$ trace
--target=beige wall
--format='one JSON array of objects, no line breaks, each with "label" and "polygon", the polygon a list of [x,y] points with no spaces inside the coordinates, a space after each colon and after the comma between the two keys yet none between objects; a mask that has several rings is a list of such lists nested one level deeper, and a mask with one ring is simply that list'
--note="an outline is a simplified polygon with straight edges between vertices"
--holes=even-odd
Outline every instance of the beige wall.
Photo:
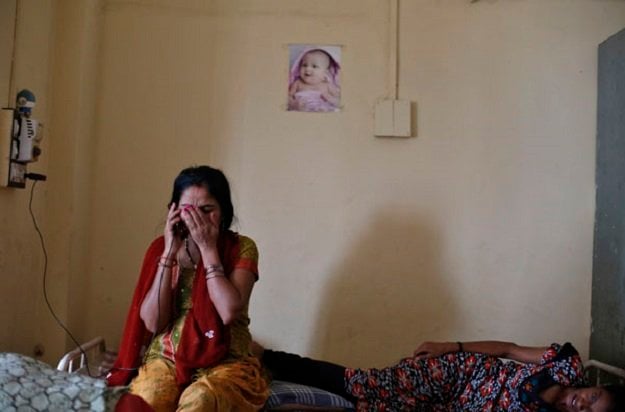
[{"label": "beige wall", "polygon": [[[94,149],[94,137],[98,62],[102,0],[63,0],[56,3],[54,18],[56,25],[53,54],[54,62],[51,72],[53,86],[51,120],[51,135],[54,140],[51,144],[49,175],[49,208],[52,263],[50,267],[51,278],[65,286],[58,290],[58,300],[64,302],[62,319],[78,341],[83,342],[91,338],[83,333],[84,312],[91,303],[84,290],[89,287],[90,278],[87,274],[90,248],[89,240],[92,223],[92,213],[89,194],[94,190],[92,182]],[[66,345],[76,346],[55,323],[50,323],[45,336],[58,336],[51,342],[56,358],[65,351]]]},{"label": "beige wall", "polygon": [[0,272],[4,280],[0,292],[0,323],[14,326],[3,328],[0,334],[0,351],[13,351],[34,355],[35,345],[45,350],[41,359],[54,363],[72,342],[55,320],[44,299],[43,286],[44,266],[48,300],[57,317],[80,341],[84,336],[79,328],[83,306],[88,305],[82,293],[88,280],[84,275],[88,258],[89,203],[91,163],[95,104],[96,69],[101,1],[68,0],[60,1],[18,0],[17,5],[17,43],[12,95],[25,87],[36,93],[37,103],[32,116],[45,123],[40,161],[28,166],[28,170],[47,174],[48,180],[37,184],[33,200],[33,210],[44,239],[48,259],[47,264],[28,210],[31,182],[26,189],[0,189],[0,208],[3,230],[0,239]]},{"label": "beige wall", "polygon": [[[0,350],[20,352],[34,356],[34,345],[47,343],[43,331],[51,316],[45,312],[42,285],[44,258],[39,239],[29,213],[29,200],[31,185],[26,189],[14,189],[0,188],[0,225],[1,229],[0,244],[0,311]],[[3,107],[9,103],[14,106],[16,92],[26,87],[35,93],[37,100],[32,116],[48,125],[49,118],[49,76],[53,5],[52,1],[24,0],[19,2],[15,60],[13,80],[3,74],[3,94],[0,98]],[[40,183],[34,192],[32,209],[40,227],[45,228],[49,222],[46,211],[47,199],[47,187]],[[46,172],[48,161],[47,156],[42,155],[40,162],[29,167],[29,171]],[[15,2],[6,1],[1,9],[15,14]],[[3,73],[10,75],[9,61],[3,59]],[[48,150],[48,136],[44,135],[42,147],[45,154]],[[56,292],[52,290],[49,297],[54,300]],[[54,301],[64,306],[65,302]],[[9,84],[14,88],[9,91]],[[3,39],[5,34],[3,26]]]},{"label": "beige wall", "polygon": [[0,60],[3,64],[0,64],[0,105],[5,108],[13,103],[13,99],[9,92],[11,76],[11,63],[13,56],[15,41],[15,32],[16,10],[17,3],[14,1],[4,1],[0,3]]},{"label": "beige wall", "polygon": [[[586,354],[590,327],[590,290],[594,203],[594,160],[597,44],[625,25],[625,3],[618,1],[503,1],[425,0],[400,2],[399,97],[417,103],[416,139],[381,139],[372,137],[374,103],[387,94],[388,2],[371,0],[317,1],[129,1],[55,2],[56,33],[52,82],[54,145],[47,170],[58,178],[50,184],[48,218],[54,231],[58,299],[65,297],[71,327],[80,341],[99,334],[116,346],[145,246],[160,232],[172,179],[181,168],[194,163],[209,163],[223,169],[231,179],[239,230],[255,238],[261,251],[261,278],[251,299],[252,331],[262,343],[356,365],[382,365],[410,352],[421,339],[509,339],[536,345],[568,339]],[[285,113],[287,43],[343,44],[343,112],[336,114]],[[20,217],[15,231],[26,239],[29,225]],[[66,103],[81,101],[74,123]],[[57,347],[60,338],[51,335],[49,346]],[[18,260],[20,252],[11,250],[7,259]],[[17,342],[35,340],[25,333]]]}]

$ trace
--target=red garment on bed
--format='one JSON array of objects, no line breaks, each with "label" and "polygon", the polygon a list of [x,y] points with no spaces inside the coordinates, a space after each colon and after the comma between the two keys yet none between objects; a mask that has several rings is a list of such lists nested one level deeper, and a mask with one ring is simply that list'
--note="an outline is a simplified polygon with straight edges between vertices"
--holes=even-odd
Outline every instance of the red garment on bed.
[{"label": "red garment on bed", "polygon": [[126,393],[122,395],[115,406],[115,412],[154,412],[153,408],[144,400],[140,397],[136,395],[130,393]]},{"label": "red garment on bed", "polygon": [[[197,267],[192,296],[192,307],[186,317],[178,349],[175,354],[175,362],[178,382],[181,386],[190,383],[194,369],[210,367],[218,363],[228,353],[230,334],[228,329],[223,323],[209,295],[205,282],[205,269],[200,259]],[[164,250],[164,238],[161,236],[152,242],[145,255],[140,275],[126,321],[118,356],[113,367],[107,377],[107,385],[112,386],[128,384],[141,364],[144,350],[150,342],[153,334],[147,330],[140,316],[140,307],[155,278],[159,261]],[[239,242],[237,233],[228,231],[221,236],[218,244],[219,252],[225,272],[231,273],[233,258],[238,255]]]}]

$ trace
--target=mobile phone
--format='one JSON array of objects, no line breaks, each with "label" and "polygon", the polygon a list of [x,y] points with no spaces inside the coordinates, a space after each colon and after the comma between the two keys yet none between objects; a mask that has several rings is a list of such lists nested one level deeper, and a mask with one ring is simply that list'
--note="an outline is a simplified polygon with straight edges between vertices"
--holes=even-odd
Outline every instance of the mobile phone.
[{"label": "mobile phone", "polygon": [[187,227],[184,222],[180,221],[175,224],[174,223],[173,230],[174,234],[182,239],[185,239],[189,234],[188,228]]}]

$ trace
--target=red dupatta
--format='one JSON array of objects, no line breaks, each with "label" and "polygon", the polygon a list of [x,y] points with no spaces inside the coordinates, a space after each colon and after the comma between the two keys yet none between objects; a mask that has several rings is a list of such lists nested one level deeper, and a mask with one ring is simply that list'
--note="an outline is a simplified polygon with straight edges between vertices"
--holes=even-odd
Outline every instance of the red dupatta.
[{"label": "red dupatta", "polygon": [[[186,317],[177,351],[175,354],[176,378],[179,385],[183,386],[189,383],[194,369],[210,367],[218,363],[229,352],[230,336],[229,329],[223,323],[208,293],[205,281],[205,269],[200,259],[194,279],[192,297],[192,306]],[[153,334],[147,330],[140,316],[140,307],[155,278],[159,261],[164,250],[164,238],[161,236],[152,242],[145,255],[139,279],[133,295],[132,302],[128,313],[118,356],[113,367],[106,378],[108,386],[124,385],[128,384],[141,364],[143,353],[149,344]],[[229,231],[220,236],[219,251],[226,274],[232,270],[232,258],[239,244],[238,237],[235,233]]]}]

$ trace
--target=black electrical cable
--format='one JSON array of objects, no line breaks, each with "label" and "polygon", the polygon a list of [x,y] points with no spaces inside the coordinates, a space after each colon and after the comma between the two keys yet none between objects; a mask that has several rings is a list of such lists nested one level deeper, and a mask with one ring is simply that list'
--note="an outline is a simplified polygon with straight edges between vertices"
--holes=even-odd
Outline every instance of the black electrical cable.
[{"label": "black electrical cable", "polygon": [[43,291],[44,299],[51,314],[59,325],[67,334],[73,342],[80,350],[84,357],[87,374],[91,377],[98,377],[92,375],[89,368],[88,357],[86,353],[82,347],[74,337],[67,327],[63,323],[56,314],[48,298],[47,293],[46,284],[48,261],[48,257],[43,235],[39,228],[34,214],[32,208],[32,204],[35,186],[38,180],[34,180],[31,188],[29,204],[29,210],[35,229],[39,236],[40,241],[44,257],[43,282]]},{"label": "black electrical cable", "polygon": [[[85,362],[85,366],[88,376],[98,378],[102,376],[95,376],[91,374],[89,367],[87,354],[69,330],[59,318],[56,314],[47,296],[46,281],[47,275],[48,257],[44,239],[41,231],[38,226],[37,222],[32,209],[32,204],[35,186],[38,180],[46,180],[46,176],[42,175],[29,174],[28,178],[33,180],[33,184],[31,188],[29,203],[29,212],[33,222],[35,230],[38,233],[44,257],[43,284],[43,293],[46,304],[51,314],[59,325],[67,334],[80,351],[84,358]],[[161,274],[158,286],[157,311],[157,326],[160,321],[160,295],[163,275]],[[121,370],[136,370],[139,368],[117,368]],[[154,339],[158,331],[154,330],[151,341]],[[166,258],[166,260],[172,259],[170,258],[171,249]]]},{"label": "black electrical cable", "polygon": [[[158,330],[158,326],[161,320],[160,303],[160,298],[162,283],[164,275],[164,267],[161,267],[161,271],[159,281],[157,293],[158,294],[157,301],[157,319],[156,326],[155,330],[152,335],[151,341],[153,341],[157,334]],[[166,256],[166,262],[173,258],[171,254],[173,251],[171,247]],[[173,238],[172,240],[172,246],[173,244]]]},{"label": "black electrical cable", "polygon": [[[160,305],[160,297],[162,286],[164,274],[164,268],[160,268],[160,276],[158,284],[157,295],[157,314],[156,327],[152,334],[150,341],[151,342],[153,341],[159,332],[158,327],[161,318]],[[114,369],[129,371],[134,371],[140,369],[137,367],[131,368],[119,367]],[[165,260],[168,261],[172,258],[172,249],[171,247],[167,254]],[[159,276],[158,268],[156,276]],[[173,239],[172,244],[173,246]]]}]

